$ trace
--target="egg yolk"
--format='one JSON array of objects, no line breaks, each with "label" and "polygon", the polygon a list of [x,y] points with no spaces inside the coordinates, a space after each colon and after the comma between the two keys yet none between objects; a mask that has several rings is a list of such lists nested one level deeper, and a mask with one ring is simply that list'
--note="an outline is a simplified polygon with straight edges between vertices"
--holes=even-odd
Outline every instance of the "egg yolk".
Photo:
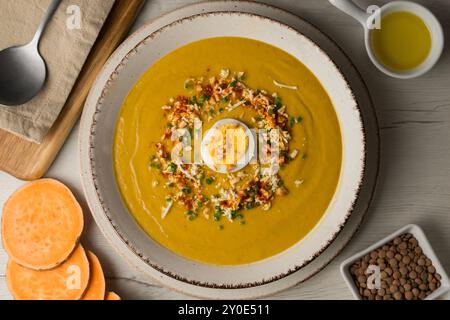
[{"label": "egg yolk", "polygon": [[249,145],[249,138],[245,129],[240,124],[225,124],[215,129],[215,131],[211,138],[210,142],[207,148],[213,162],[214,166],[226,166],[227,170],[232,170],[236,165],[247,153]]}]

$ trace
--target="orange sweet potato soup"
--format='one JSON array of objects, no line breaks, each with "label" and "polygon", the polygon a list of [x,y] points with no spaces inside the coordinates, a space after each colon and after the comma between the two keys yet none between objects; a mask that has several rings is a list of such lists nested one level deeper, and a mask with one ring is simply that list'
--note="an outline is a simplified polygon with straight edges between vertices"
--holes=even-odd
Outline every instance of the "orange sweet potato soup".
[{"label": "orange sweet potato soup", "polygon": [[[340,127],[332,102],[319,81],[305,65],[284,51],[264,43],[242,38],[223,37],[203,40],[180,48],[162,58],[147,71],[135,85],[124,102],[117,123],[113,151],[116,179],[124,201],[136,221],[149,236],[173,252],[186,258],[205,263],[221,265],[237,265],[255,262],[278,254],[300,241],[316,226],[328,208],[337,186],[341,171],[342,149]],[[189,163],[185,158],[195,158],[196,137],[204,133],[221,119],[236,119],[251,129],[279,132],[275,162],[280,170],[269,172],[259,161],[253,161],[241,170],[233,171],[234,164],[228,165],[229,172],[218,172],[200,163]],[[232,149],[236,154],[243,155],[248,145],[248,140],[241,147]],[[274,145],[269,143],[261,148],[273,155]],[[180,149],[185,153],[180,159],[173,159]],[[237,126],[238,134],[244,135],[245,130]],[[184,139],[191,136],[191,148]],[[202,122],[202,127],[195,126],[196,121]]]}]

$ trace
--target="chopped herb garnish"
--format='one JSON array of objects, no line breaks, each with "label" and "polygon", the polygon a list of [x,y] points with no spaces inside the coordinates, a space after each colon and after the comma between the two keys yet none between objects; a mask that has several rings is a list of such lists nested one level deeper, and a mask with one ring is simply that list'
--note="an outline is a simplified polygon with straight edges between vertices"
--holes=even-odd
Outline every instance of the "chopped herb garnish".
[{"label": "chopped herb garnish", "polygon": [[176,164],[172,162],[168,165],[167,170],[170,173],[175,173],[177,168]]},{"label": "chopped herb garnish", "polygon": [[214,216],[214,220],[216,221],[220,221],[222,214],[222,209],[221,211],[220,207],[216,206],[215,209]]},{"label": "chopped herb garnish", "polygon": [[225,103],[225,104],[229,102],[230,101],[228,96],[223,97],[220,101],[221,103]]},{"label": "chopped herb garnish", "polygon": [[255,207],[255,203],[253,202],[248,202],[245,207],[247,210],[253,209]]},{"label": "chopped herb garnish", "polygon": [[189,90],[194,88],[194,81],[191,79],[189,79],[185,81],[184,86],[185,89],[189,89]]},{"label": "chopped herb garnish", "polygon": [[210,185],[214,183],[215,179],[212,177],[207,177],[205,181],[208,185]]},{"label": "chopped herb garnish", "polygon": [[231,87],[235,87],[237,85],[238,81],[237,80],[233,80],[229,85]]},{"label": "chopped herb garnish", "polygon": [[308,156],[307,153],[303,153],[301,158],[303,159],[301,160],[306,160]]},{"label": "chopped herb garnish", "polygon": [[282,106],[282,102],[280,98],[278,97],[276,97],[275,100],[275,111],[277,111],[282,108],[283,104]]},{"label": "chopped herb garnish", "polygon": [[190,194],[192,191],[190,187],[188,186],[186,186],[182,188],[181,191],[185,194]]},{"label": "chopped herb garnish", "polygon": [[226,110],[223,108],[219,108],[218,112],[219,110],[219,113],[222,113]]},{"label": "chopped herb garnish", "polygon": [[250,196],[255,196],[256,194],[256,188],[254,187],[252,187],[248,189],[247,194]]},{"label": "chopped herb garnish", "polygon": [[171,129],[172,127],[173,129],[173,124],[169,123],[167,124],[167,128]]},{"label": "chopped herb garnish", "polygon": [[151,168],[159,170],[161,169],[161,165],[158,163],[151,163]]},{"label": "chopped herb garnish", "polygon": [[193,105],[198,104],[197,96],[193,96],[190,101],[190,105],[191,104]]},{"label": "chopped herb garnish", "polygon": [[210,97],[206,95],[203,95],[199,98],[198,103],[202,105],[207,101],[211,98]]},{"label": "chopped herb garnish", "polygon": [[296,118],[292,117],[291,116],[289,123],[290,127],[294,127],[294,126],[296,123]]},{"label": "chopped herb garnish", "polygon": [[303,119],[300,115],[299,117],[291,117],[289,123],[290,127],[292,127],[296,124],[300,123],[304,120]]},{"label": "chopped herb garnish", "polygon": [[186,214],[189,220],[192,221],[198,217],[197,213],[196,213],[192,210],[190,210],[186,212]]}]

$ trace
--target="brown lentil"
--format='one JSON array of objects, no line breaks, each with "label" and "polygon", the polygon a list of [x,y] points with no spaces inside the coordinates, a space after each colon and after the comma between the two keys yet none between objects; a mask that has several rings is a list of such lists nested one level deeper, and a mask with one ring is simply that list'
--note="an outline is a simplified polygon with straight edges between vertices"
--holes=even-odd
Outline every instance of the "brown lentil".
[{"label": "brown lentil", "polygon": [[412,292],[408,291],[406,293],[405,291],[405,296],[406,300],[412,300],[414,296]]},{"label": "brown lentil", "polygon": [[395,293],[394,294],[394,299],[397,300],[402,300],[403,296],[401,292],[397,292]]}]

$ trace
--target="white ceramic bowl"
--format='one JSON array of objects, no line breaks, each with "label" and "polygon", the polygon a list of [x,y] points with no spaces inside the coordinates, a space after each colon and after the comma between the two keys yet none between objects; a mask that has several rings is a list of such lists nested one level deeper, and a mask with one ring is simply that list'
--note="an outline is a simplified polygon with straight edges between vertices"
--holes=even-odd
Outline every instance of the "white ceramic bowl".
[{"label": "white ceramic bowl", "polygon": [[436,272],[441,275],[441,287],[425,298],[428,300],[432,300],[440,296],[449,290],[450,290],[450,281],[444,269],[438,259],[424,233],[420,227],[414,224],[410,224],[398,230],[364,250],[359,252],[343,261],[340,268],[341,272],[355,299],[362,300],[362,298],[350,273],[350,268],[352,264],[374,250],[393,240],[397,237],[403,234],[410,233],[416,238],[424,253],[432,262],[433,266],[436,268]]},{"label": "white ceramic bowl", "polygon": [[377,17],[367,13],[363,10],[355,5],[352,0],[329,0],[331,4],[348,14],[360,22],[364,28],[365,36],[365,44],[368,55],[375,66],[381,71],[389,76],[401,79],[408,79],[418,77],[428,72],[435,66],[442,54],[444,46],[444,35],[442,27],[440,23],[433,13],[425,7],[417,3],[409,1],[392,1],[387,3],[379,9],[379,13],[378,17],[383,17],[391,13],[403,11],[412,13],[422,19],[430,31],[432,39],[432,46],[429,54],[426,60],[420,65],[413,69],[404,71],[398,71],[390,69],[383,65],[378,59],[372,48],[371,41],[371,28],[368,27],[372,25],[373,20]]},{"label": "white ceramic bowl", "polygon": [[[121,244],[116,245],[124,255],[134,255],[135,264],[146,265],[146,273],[157,279],[171,278],[185,283],[207,288],[228,289],[240,289],[263,285],[283,278],[302,268],[323,252],[334,240],[350,217],[361,186],[365,164],[365,137],[360,111],[352,91],[344,77],[328,55],[310,40],[292,28],[267,18],[252,14],[224,12],[218,12],[197,15],[177,21],[146,35],[147,28],[140,29],[124,43],[106,65],[88,97],[82,119],[80,135],[80,150],[83,186],[89,206],[99,226],[103,230],[113,227]],[[306,65],[322,83],[335,107],[341,127],[343,142],[343,162],[340,180],[335,194],[324,216],[313,230],[301,241],[289,249],[273,257],[256,263],[239,266],[216,266],[199,263],[181,257],[163,247],[149,237],[137,224],[123,203],[115,181],[112,158],[112,145],[117,116],[124,99],[139,77],[160,58],[177,48],[197,40],[219,36],[240,36],[262,41],[280,48],[296,57]],[[145,40],[136,42],[136,38]]]},{"label": "white ceramic bowl", "polygon": [[381,8],[381,15],[382,17],[394,12],[405,11],[412,13],[420,17],[425,23],[430,31],[432,38],[432,45],[431,50],[426,60],[420,65],[413,69],[401,72],[389,69],[380,63],[373,50],[371,44],[371,32],[366,27],[365,45],[370,58],[375,65],[383,72],[388,75],[396,78],[407,79],[418,77],[426,73],[434,67],[441,56],[444,46],[444,35],[441,25],[437,19],[428,9],[421,5],[410,1],[394,1],[388,3]]}]

